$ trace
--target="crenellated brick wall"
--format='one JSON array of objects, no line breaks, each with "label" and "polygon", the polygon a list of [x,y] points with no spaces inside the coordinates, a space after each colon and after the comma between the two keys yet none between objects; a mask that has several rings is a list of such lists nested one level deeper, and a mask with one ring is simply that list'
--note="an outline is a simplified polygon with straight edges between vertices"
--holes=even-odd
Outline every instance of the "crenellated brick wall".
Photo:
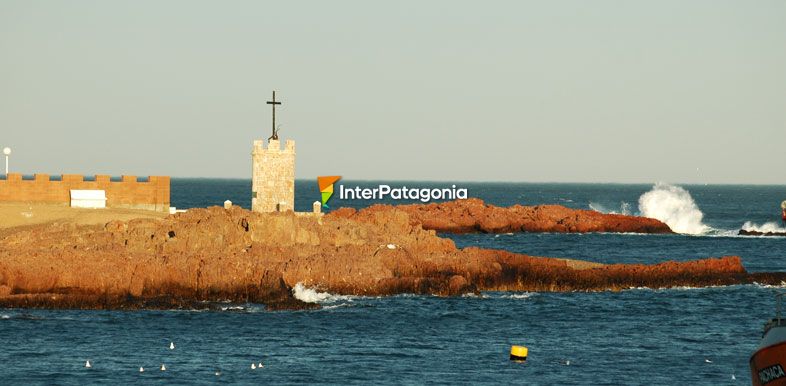
[{"label": "crenellated brick wall", "polygon": [[147,181],[138,181],[136,176],[122,176],[122,181],[112,181],[109,175],[96,175],[94,181],[85,181],[84,176],[80,175],[63,174],[60,181],[52,180],[48,174],[36,174],[32,180],[23,179],[21,174],[9,173],[4,180],[0,180],[0,203],[5,202],[43,203],[70,206],[70,190],[105,190],[107,198],[107,208],[120,208],[141,209],[168,212],[170,204],[170,176],[150,176]]}]

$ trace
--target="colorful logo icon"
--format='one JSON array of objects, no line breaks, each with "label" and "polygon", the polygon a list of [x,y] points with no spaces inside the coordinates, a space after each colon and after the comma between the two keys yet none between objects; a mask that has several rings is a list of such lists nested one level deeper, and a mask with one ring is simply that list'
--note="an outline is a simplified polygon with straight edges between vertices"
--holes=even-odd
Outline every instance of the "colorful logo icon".
[{"label": "colorful logo icon", "polygon": [[341,176],[318,176],[317,180],[321,194],[321,200],[323,208],[329,208],[327,203],[333,194],[334,190],[334,183],[341,179]]}]

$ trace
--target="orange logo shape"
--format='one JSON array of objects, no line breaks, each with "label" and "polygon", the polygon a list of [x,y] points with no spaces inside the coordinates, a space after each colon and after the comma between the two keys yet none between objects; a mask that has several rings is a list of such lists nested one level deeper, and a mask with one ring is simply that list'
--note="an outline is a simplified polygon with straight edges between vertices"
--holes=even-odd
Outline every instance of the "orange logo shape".
[{"label": "orange logo shape", "polygon": [[317,179],[318,185],[321,193],[321,197],[322,207],[329,208],[327,204],[333,193],[334,189],[333,187],[334,183],[341,179],[341,176],[318,176]]}]

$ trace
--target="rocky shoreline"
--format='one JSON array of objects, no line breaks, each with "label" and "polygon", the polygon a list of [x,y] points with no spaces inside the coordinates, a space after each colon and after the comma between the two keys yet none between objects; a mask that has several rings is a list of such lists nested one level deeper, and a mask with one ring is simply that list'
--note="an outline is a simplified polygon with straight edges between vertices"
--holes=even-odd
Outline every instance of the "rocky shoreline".
[{"label": "rocky shoreline", "polygon": [[779,237],[786,237],[786,232],[765,232],[750,230],[748,230],[742,229],[738,231],[738,235],[753,236],[758,236]]},{"label": "rocky shoreline", "polygon": [[0,236],[0,307],[120,309],[159,308],[220,308],[229,303],[263,303],[270,309],[309,309],[319,306],[294,299],[292,289],[297,283],[338,294],[379,296],[407,293],[449,296],[482,291],[612,291],[635,287],[709,286],[758,282],[776,284],[786,279],[786,273],[746,273],[739,257],[711,258],[687,262],[667,262],[653,265],[621,264],[606,265],[576,260],[530,256],[497,250],[474,248],[458,249],[451,240],[438,237],[434,230],[427,230],[405,210],[378,209],[349,213],[343,211],[320,217],[281,213],[260,214],[237,208],[194,209],[162,219],[138,219],[95,225],[56,223],[5,230]]},{"label": "rocky shoreline", "polygon": [[458,200],[441,203],[402,205],[376,205],[363,209],[341,208],[328,215],[346,218],[362,218],[378,212],[402,211],[408,214],[413,224],[419,224],[425,229],[453,233],[476,233],[543,232],[572,233],[606,232],[617,233],[638,233],[661,234],[674,233],[666,224],[656,219],[618,214],[606,214],[590,210],[573,209],[558,205],[523,206],[500,207],[486,204],[481,199],[472,198],[464,200]]}]

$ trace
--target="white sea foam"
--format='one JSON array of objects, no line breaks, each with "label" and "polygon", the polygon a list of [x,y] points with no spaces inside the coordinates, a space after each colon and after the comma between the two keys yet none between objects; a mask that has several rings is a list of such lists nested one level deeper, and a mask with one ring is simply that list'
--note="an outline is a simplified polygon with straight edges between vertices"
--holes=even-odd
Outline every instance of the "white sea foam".
[{"label": "white sea foam", "polygon": [[713,285],[703,286],[676,286],[660,288],[652,288],[644,286],[640,287],[629,287],[624,291],[652,291],[656,292],[671,291],[685,291],[706,290],[721,289],[744,288],[751,287],[769,289],[786,289],[786,282],[782,282],[777,285],[763,284],[755,282],[748,284]]},{"label": "white sea foam", "polygon": [[763,284],[755,282],[753,284],[758,287],[762,288],[775,289],[782,289],[786,288],[786,282],[783,281],[778,285]]},{"label": "white sea foam", "polygon": [[221,307],[221,310],[224,311],[245,311],[246,309],[246,307],[242,306],[230,306],[226,307]]},{"label": "white sea foam", "polygon": [[713,229],[712,233],[711,233],[706,236],[717,237],[749,237],[747,236],[742,236],[738,234],[739,230],[731,230]]},{"label": "white sea foam", "polygon": [[610,209],[599,203],[593,202],[589,202],[589,208],[595,211],[607,214],[618,214],[629,215],[631,214],[630,207],[630,203],[622,201],[620,205],[619,209]]},{"label": "white sea foam", "polygon": [[765,233],[771,232],[786,233],[786,228],[780,227],[777,223],[773,222],[768,222],[761,225],[758,225],[749,221],[743,224],[742,229],[748,231],[753,231]]},{"label": "white sea foam", "polygon": [[701,290],[717,288],[721,288],[732,287],[730,286],[725,286],[712,285],[708,286],[677,286],[658,288],[653,288],[644,286],[640,287],[630,287],[626,290],[639,291],[652,291],[656,292],[669,291],[680,291],[697,290]]},{"label": "white sea foam", "polygon": [[301,283],[297,283],[292,289],[293,295],[297,299],[307,303],[330,303],[343,300],[346,301],[352,301],[353,297],[352,296],[336,295],[325,292],[320,292],[316,289],[307,287]]},{"label": "white sea foam", "polygon": [[665,223],[676,233],[696,235],[704,234],[713,229],[702,223],[703,215],[688,191],[680,187],[662,183],[654,184],[652,189],[639,197],[639,210],[642,216],[653,218],[661,221]]},{"label": "white sea foam", "polygon": [[606,208],[601,204],[594,202],[590,202],[589,204],[589,208],[592,210],[603,213],[608,213],[608,209]]},{"label": "white sea foam", "polygon": [[537,293],[531,292],[525,292],[527,293],[513,294],[501,295],[500,298],[515,299],[527,299],[533,296],[537,295]]},{"label": "white sea foam", "polygon": [[343,307],[348,307],[352,305],[348,303],[340,303],[338,304],[323,306],[322,309],[325,310],[335,309]]}]

